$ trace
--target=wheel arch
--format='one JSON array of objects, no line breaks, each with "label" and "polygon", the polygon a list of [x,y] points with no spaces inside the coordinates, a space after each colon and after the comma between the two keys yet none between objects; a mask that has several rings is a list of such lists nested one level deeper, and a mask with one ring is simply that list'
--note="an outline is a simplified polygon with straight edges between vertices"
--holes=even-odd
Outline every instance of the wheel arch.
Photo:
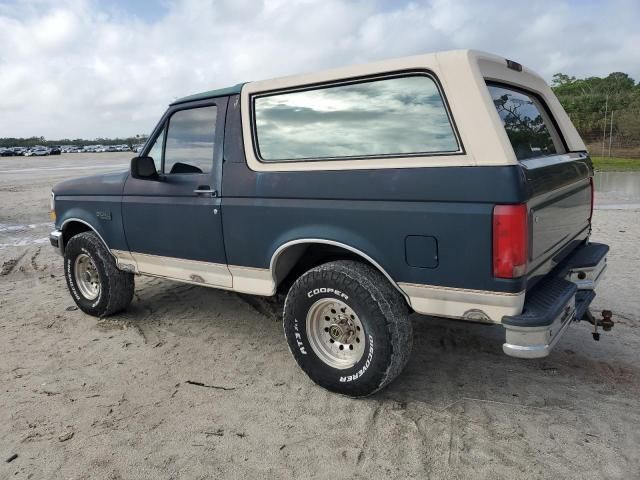
[{"label": "wheel arch", "polygon": [[112,252],[102,236],[93,225],[83,219],[75,218],[66,218],[60,227],[60,231],[62,232],[60,251],[63,253],[68,242],[73,236],[90,231],[96,234],[100,240],[102,242],[109,252]]},{"label": "wheel arch", "polygon": [[[383,274],[394,288],[400,293],[407,303],[411,307],[410,299],[386,270],[373,258],[358,248],[338,241],[318,238],[301,238],[284,242],[276,249],[271,257],[269,269],[276,289],[288,279],[303,263],[303,256],[310,248],[321,253],[317,262],[312,261],[307,267],[312,268],[321,263],[339,258],[353,258],[373,267]],[[322,253],[326,254],[323,258]]]}]

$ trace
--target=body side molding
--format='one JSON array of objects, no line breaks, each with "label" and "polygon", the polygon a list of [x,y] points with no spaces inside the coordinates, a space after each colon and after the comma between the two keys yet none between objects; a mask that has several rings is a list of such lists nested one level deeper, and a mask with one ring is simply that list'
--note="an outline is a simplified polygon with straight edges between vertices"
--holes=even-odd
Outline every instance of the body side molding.
[{"label": "body side molding", "polygon": [[411,308],[418,313],[488,323],[500,323],[504,315],[518,315],[522,310],[526,291],[513,293],[446,287],[432,285],[397,282],[374,260],[370,256],[358,249],[337,241],[314,238],[302,238],[289,241],[279,246],[272,255],[269,269],[235,265],[229,265],[116,250],[110,250],[120,269],[146,275],[199,285],[255,295],[270,296],[275,295],[278,280],[276,276],[277,263],[283,253],[290,247],[301,245],[324,244],[343,248],[359,256],[378,269],[403,296]]},{"label": "body side molding", "polygon": [[520,314],[524,305],[525,291],[514,293],[466,289],[429,285],[405,283],[400,282],[399,286],[411,300],[411,305],[416,312],[422,314],[469,320],[477,322],[500,324],[503,316]]},{"label": "body side molding", "polygon": [[257,295],[270,296],[275,293],[275,286],[270,271],[265,269],[231,265],[202,261],[153,255],[113,249],[111,253],[115,257],[118,268],[125,271],[198,285]]}]

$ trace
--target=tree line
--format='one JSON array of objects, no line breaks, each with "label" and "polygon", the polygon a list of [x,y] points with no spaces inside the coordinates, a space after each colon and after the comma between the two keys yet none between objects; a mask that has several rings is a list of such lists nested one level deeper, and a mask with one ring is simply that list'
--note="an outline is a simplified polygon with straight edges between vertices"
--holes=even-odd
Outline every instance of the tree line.
[{"label": "tree line", "polygon": [[606,137],[611,133],[622,140],[640,145],[640,82],[637,82],[626,73],[614,72],[605,77],[590,77],[581,79],[562,73],[554,74],[552,82],[552,89],[579,132],[584,139],[602,138],[606,128]]}]

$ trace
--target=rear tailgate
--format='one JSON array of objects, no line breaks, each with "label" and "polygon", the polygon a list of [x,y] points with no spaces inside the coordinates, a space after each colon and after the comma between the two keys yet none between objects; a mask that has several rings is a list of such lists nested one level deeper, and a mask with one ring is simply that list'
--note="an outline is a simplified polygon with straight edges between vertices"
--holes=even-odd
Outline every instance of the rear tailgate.
[{"label": "rear tailgate", "polygon": [[506,132],[515,155],[521,165],[526,182],[529,237],[528,241],[527,284],[528,289],[561,261],[588,237],[590,228],[593,171],[590,159],[585,152],[570,152],[560,132],[552,113],[541,96],[520,87],[488,81],[487,86]]},{"label": "rear tailgate", "polygon": [[523,161],[523,167],[531,199],[527,203],[529,211],[529,256],[527,270],[530,286],[547,273],[588,237],[590,228],[592,186],[591,181],[592,171],[589,158],[583,154],[567,154],[547,158],[537,165],[530,161]]}]

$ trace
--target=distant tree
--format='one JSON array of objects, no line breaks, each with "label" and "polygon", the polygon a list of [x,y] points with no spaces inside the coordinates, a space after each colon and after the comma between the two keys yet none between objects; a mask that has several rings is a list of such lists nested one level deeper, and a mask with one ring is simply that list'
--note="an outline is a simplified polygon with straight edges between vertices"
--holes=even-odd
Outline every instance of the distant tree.
[{"label": "distant tree", "polygon": [[[638,120],[630,113],[623,113],[632,109],[638,112],[639,105],[640,86],[628,74],[621,72],[614,72],[605,77],[588,77],[581,80],[563,73],[558,73],[553,76],[552,87],[556,95],[578,130],[583,136],[598,135],[603,132],[605,108],[607,112],[615,111],[619,113],[619,120],[625,119],[625,126],[630,122],[634,125]],[[618,125],[622,125],[622,122],[614,122],[616,131]],[[635,131],[635,127],[631,126],[629,133]]]},{"label": "distant tree", "polygon": [[570,84],[576,80],[576,78],[575,77],[560,73],[557,73],[553,75],[552,82],[552,87],[559,87],[565,85]]}]

